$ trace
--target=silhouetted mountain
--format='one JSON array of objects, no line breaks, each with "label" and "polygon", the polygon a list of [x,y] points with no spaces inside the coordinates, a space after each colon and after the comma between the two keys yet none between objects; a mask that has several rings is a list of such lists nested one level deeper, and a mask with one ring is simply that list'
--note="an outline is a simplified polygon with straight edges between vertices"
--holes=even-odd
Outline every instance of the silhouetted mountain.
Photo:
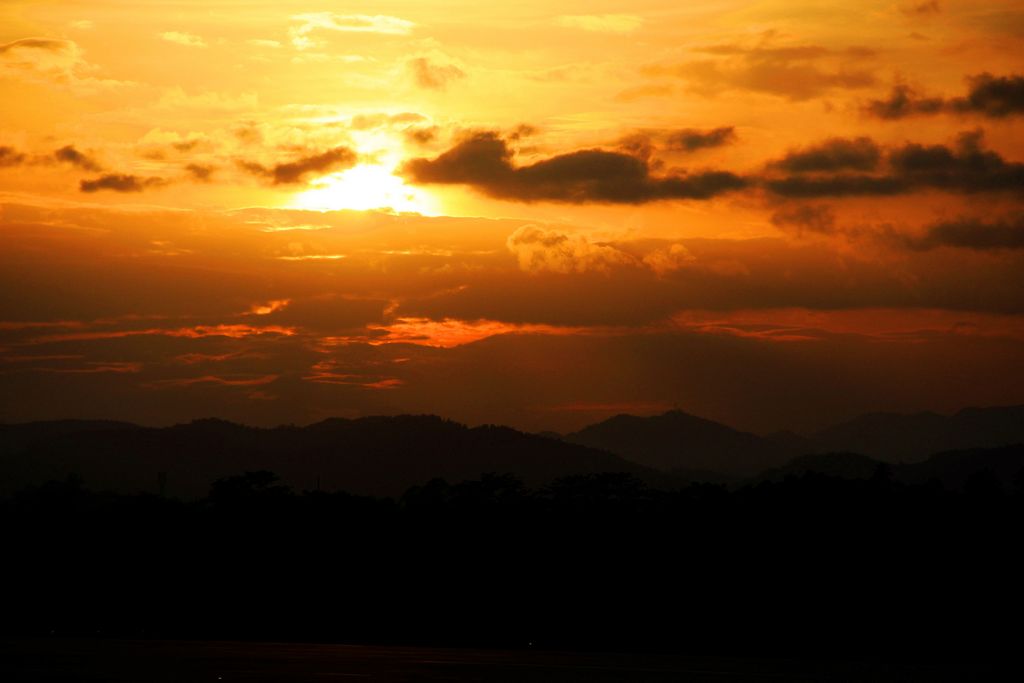
[{"label": "silhouetted mountain", "polygon": [[546,438],[557,440],[563,440],[562,434],[552,431],[542,431],[535,434],[537,435]]},{"label": "silhouetted mountain", "polygon": [[33,484],[79,474],[91,488],[131,492],[164,490],[168,494],[187,497],[204,496],[212,480],[246,471],[269,470],[279,474],[285,482],[299,490],[318,488],[389,496],[436,477],[458,482],[490,472],[513,474],[534,486],[562,476],[604,472],[629,472],[649,480],[669,478],[611,454],[502,427],[486,426],[471,428],[431,415],[328,420],[305,427],[285,426],[264,430],[209,418],[166,428],[147,428],[121,423],[93,422],[34,423],[0,426],[0,492],[9,492]]},{"label": "silhouetted mountain", "polygon": [[566,436],[565,441],[608,451],[641,464],[667,471],[707,471],[732,475],[752,475],[771,467],[781,465],[799,452],[766,440],[753,434],[739,431],[715,422],[674,410],[660,415],[649,417],[619,415]]},{"label": "silhouetted mountain", "polygon": [[940,451],[975,448],[989,448],[1024,442],[1024,406],[967,408],[949,417],[929,412],[911,414],[875,413],[864,415],[821,431],[811,438],[817,452],[843,451],[860,453],[891,462],[903,462],[918,461]]},{"label": "silhouetted mountain", "polygon": [[788,430],[784,430],[765,435],[764,440],[774,444],[786,451],[797,454],[805,454],[817,452],[817,447],[811,439],[807,437]]}]

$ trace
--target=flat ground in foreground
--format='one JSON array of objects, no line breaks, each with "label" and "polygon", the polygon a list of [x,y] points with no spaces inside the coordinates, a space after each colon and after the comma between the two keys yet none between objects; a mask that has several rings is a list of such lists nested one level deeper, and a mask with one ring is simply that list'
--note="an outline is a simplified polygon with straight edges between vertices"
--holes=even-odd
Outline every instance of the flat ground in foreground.
[{"label": "flat ground in foreground", "polygon": [[150,683],[257,682],[297,683],[352,680],[387,683],[413,681],[571,683],[701,681],[932,681],[958,678],[951,671],[899,668],[869,662],[799,661],[780,659],[747,659],[636,654],[546,652],[527,649],[519,651],[278,643],[39,639],[0,641],[0,678],[19,683],[78,681]]}]

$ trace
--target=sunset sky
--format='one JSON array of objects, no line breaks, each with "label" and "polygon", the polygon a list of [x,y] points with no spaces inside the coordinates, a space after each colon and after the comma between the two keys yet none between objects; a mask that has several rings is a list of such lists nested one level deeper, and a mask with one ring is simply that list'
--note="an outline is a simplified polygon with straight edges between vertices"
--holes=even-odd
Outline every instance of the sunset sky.
[{"label": "sunset sky", "polygon": [[835,2],[730,0],[589,2],[154,0],[6,0],[0,4],[0,422],[56,418],[117,418],[158,425],[211,416],[262,425],[398,412],[434,413],[473,424],[493,421],[531,430],[570,430],[620,412],[648,414],[675,407],[752,431],[809,430],[867,411],[951,411],[970,405],[1024,403],[1024,8],[1019,1],[932,0]]}]

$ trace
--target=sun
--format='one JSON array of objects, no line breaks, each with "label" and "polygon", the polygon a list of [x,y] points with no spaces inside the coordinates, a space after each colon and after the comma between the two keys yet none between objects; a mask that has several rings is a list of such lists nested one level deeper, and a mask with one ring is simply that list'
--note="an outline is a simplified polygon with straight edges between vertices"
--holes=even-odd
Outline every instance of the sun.
[{"label": "sun", "polygon": [[411,212],[427,215],[436,215],[436,201],[427,193],[417,188],[409,186],[387,166],[376,164],[360,164],[344,171],[324,176],[317,180],[310,189],[299,194],[292,203],[294,208],[317,210],[336,210],[340,209],[363,210],[388,210],[396,212]]},{"label": "sun", "polygon": [[300,194],[293,204],[298,208],[321,210],[351,209],[356,210],[389,210],[397,212],[412,212],[428,215],[434,215],[433,200],[427,193],[407,185],[384,166],[360,164],[345,171],[324,176],[314,183],[312,188]]},{"label": "sun", "polygon": [[352,210],[384,210],[399,213],[416,213],[428,216],[440,215],[441,205],[434,195],[417,187],[409,186],[395,171],[403,161],[403,143],[388,131],[376,130],[352,131],[348,144],[359,152],[360,163],[348,169],[323,176],[314,181],[310,188],[295,196],[289,204],[293,208],[324,211],[345,209]]}]

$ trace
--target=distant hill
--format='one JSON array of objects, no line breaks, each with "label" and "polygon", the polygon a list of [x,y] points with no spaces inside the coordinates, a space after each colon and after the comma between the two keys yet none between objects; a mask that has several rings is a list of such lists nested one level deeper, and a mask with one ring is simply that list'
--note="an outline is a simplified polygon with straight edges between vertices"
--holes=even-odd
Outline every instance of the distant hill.
[{"label": "distant hill", "polygon": [[653,483],[665,483],[671,478],[608,453],[495,425],[472,428],[433,416],[400,416],[326,420],[306,427],[283,426],[271,429],[259,429],[217,420],[202,420],[166,428],[147,428],[112,422],[52,422],[0,426],[0,493],[9,493],[24,486],[78,474],[90,488],[130,492],[159,490],[162,485],[169,495],[184,497],[204,496],[212,480],[246,471],[271,470],[297,490],[316,488],[380,495],[395,495],[438,476],[453,482],[474,478],[489,472],[513,474],[535,487],[562,476],[606,472],[628,472]]},{"label": "distant hill", "polygon": [[894,464],[859,454],[851,453],[810,454],[798,457],[781,467],[771,469],[761,474],[756,480],[777,481],[793,476],[817,474],[848,479],[866,479],[881,475],[906,484],[921,484],[936,483],[949,490],[962,490],[977,482],[985,482],[1009,489],[1024,483],[1024,444],[993,448],[958,450],[937,453],[921,462]]},{"label": "distant hill", "polygon": [[780,467],[768,469],[759,476],[757,480],[779,480],[792,476],[801,476],[805,474],[818,474],[848,479],[866,479],[874,476],[885,463],[870,457],[855,453],[841,453],[808,454],[800,456]]},{"label": "distant hill", "polygon": [[644,465],[666,471],[706,471],[729,475],[752,475],[771,467],[779,466],[800,453],[789,445],[776,443],[750,433],[742,432],[716,422],[673,410],[660,415],[649,417],[619,415],[565,436],[565,441],[607,451]]},{"label": "distant hill", "polygon": [[815,452],[857,452],[893,463],[920,461],[937,452],[962,449],[997,447],[1024,442],[1024,406],[969,408],[949,416],[928,412],[913,414],[876,413],[868,414],[826,429],[810,437]]},{"label": "distant hill", "polygon": [[935,480],[948,489],[963,489],[979,482],[995,483],[1007,489],[1024,485],[1024,444],[993,448],[957,450],[937,453],[922,462],[893,466],[898,479],[907,483],[925,483]]}]

